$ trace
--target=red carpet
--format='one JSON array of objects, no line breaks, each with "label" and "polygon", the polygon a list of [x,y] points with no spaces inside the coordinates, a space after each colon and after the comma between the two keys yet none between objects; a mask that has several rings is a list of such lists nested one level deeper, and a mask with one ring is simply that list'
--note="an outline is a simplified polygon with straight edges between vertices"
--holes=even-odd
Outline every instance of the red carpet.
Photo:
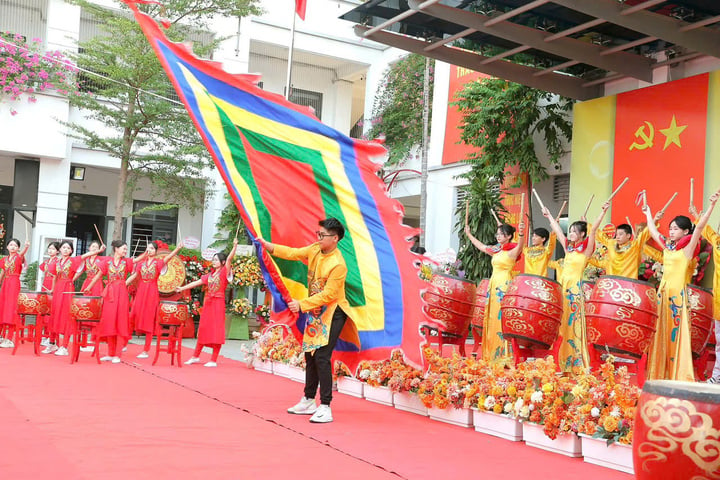
[{"label": "red carpet", "polygon": [[197,479],[373,479],[396,478],[419,479],[464,478],[478,475],[482,478],[628,480],[632,476],[547,452],[435,421],[337,393],[333,402],[334,423],[322,425],[309,424],[307,416],[287,415],[284,410],[302,396],[302,385],[286,379],[248,369],[244,364],[220,357],[219,368],[210,369],[197,365],[177,369],[163,359],[153,368],[148,360],[134,360],[139,348],[131,345],[122,365],[94,364],[85,353],[79,364],[70,365],[66,357],[33,357],[30,348],[20,348],[14,358],[7,349],[0,351],[0,422],[5,436],[0,444],[0,468],[3,478],[24,479]]}]

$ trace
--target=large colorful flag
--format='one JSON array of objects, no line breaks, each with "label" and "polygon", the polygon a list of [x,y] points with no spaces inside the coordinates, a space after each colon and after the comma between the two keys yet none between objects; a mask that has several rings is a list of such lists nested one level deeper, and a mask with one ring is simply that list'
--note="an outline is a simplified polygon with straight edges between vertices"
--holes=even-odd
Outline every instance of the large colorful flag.
[{"label": "large colorful flag", "polygon": [[305,20],[306,8],[307,4],[307,0],[295,0],[296,8],[296,14],[303,20]]},{"label": "large colorful flag", "polygon": [[352,367],[362,358],[385,358],[394,348],[402,348],[408,360],[417,364],[421,363],[419,323],[422,318],[420,292],[424,284],[417,274],[417,256],[410,252],[410,239],[417,231],[401,224],[403,212],[400,203],[388,197],[385,186],[376,175],[379,165],[372,160],[382,158],[385,152],[379,144],[353,139],[321,123],[307,108],[290,103],[281,96],[263,91],[254,84],[252,76],[227,74],[216,63],[199,60],[185,46],[170,42],[153,19],[138,11],[134,0],[126,0],[169,76],[213,158],[257,248],[274,303],[274,317],[284,319],[298,330],[302,330],[305,319],[292,316],[287,308],[288,299],[307,297],[307,266],[301,262],[273,259],[261,251],[256,240],[259,236],[274,243],[299,247],[315,242],[319,219],[337,217],[346,227],[346,237],[338,243],[348,268],[346,295],[351,307],[348,313],[358,328],[360,345],[338,342],[339,358]]}]

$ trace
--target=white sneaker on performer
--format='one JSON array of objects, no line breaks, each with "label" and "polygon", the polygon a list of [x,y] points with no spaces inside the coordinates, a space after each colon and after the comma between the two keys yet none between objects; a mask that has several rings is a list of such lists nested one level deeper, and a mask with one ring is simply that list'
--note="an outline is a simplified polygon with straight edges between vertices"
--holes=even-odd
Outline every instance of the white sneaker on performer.
[{"label": "white sneaker on performer", "polygon": [[93,352],[95,347],[91,346],[86,346],[84,347],[80,347],[80,352],[88,353]]},{"label": "white sneaker on performer", "polygon": [[111,358],[111,363],[116,364],[122,363],[120,358],[116,356]]},{"label": "white sneaker on performer", "polygon": [[46,347],[50,345],[50,341],[48,337],[46,337],[42,339],[40,343],[40,346]]},{"label": "white sneaker on performer", "polygon": [[315,423],[328,423],[333,421],[332,412],[330,406],[322,404],[317,407],[316,411],[310,419],[310,422]]},{"label": "white sneaker on performer", "polygon": [[58,348],[57,346],[53,344],[49,344],[41,353],[45,354],[49,354],[54,352],[59,349]]},{"label": "white sneaker on performer", "polygon": [[0,342],[0,348],[12,348],[14,347],[14,343],[10,340],[6,338],[1,341]]},{"label": "white sneaker on performer", "polygon": [[122,349],[122,351],[123,353],[127,351],[128,349],[127,345],[126,347],[125,345]]},{"label": "white sneaker on performer", "polygon": [[107,355],[109,356],[104,356],[100,358],[100,361],[103,362],[111,361],[113,358],[114,357]]},{"label": "white sneaker on performer", "polygon": [[297,404],[287,409],[287,413],[306,415],[311,415],[315,413],[318,407],[317,406],[314,399],[310,399],[303,397]]},{"label": "white sneaker on performer", "polygon": [[705,382],[705,383],[710,384],[720,384],[720,377],[709,377]]},{"label": "white sneaker on performer", "polygon": [[144,351],[139,354],[138,354],[136,358],[140,359],[144,359],[149,358],[149,354],[146,352]]},{"label": "white sneaker on performer", "polygon": [[57,349],[54,354],[57,356],[68,356],[69,354],[69,353],[66,347],[61,347]]},{"label": "white sneaker on performer", "polygon": [[217,363],[213,361],[211,361],[204,364],[204,367],[217,367]]},{"label": "white sneaker on performer", "polygon": [[193,357],[191,358],[185,362],[183,363],[186,365],[190,365],[201,362],[199,361],[201,360],[197,357]]}]

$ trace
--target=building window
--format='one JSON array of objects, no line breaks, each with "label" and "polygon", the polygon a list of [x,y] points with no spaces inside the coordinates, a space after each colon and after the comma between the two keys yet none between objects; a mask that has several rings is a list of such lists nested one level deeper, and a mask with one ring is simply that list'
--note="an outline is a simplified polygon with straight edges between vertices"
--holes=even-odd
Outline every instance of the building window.
[{"label": "building window", "polygon": [[315,116],[319,119],[321,119],[323,96],[322,92],[315,92],[292,87],[289,99],[290,102],[300,105],[313,107]]},{"label": "building window", "polygon": [[553,201],[557,203],[561,203],[569,200],[570,175],[568,174],[559,175],[553,176]]},{"label": "building window", "polygon": [[[160,240],[168,244],[172,244],[176,243],[178,222],[178,209],[174,208],[167,210],[148,210],[136,215],[132,216],[132,227],[130,253],[132,253],[138,244],[138,252],[143,252],[149,241]],[[136,212],[162,204],[156,202],[134,201],[133,207],[133,211]]]}]

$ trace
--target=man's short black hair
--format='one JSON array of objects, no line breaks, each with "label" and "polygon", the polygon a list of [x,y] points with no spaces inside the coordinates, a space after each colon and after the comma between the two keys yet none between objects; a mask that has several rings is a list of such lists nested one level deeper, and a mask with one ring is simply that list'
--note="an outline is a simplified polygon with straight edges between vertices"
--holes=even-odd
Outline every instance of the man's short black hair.
[{"label": "man's short black hair", "polygon": [[617,230],[622,230],[628,235],[632,235],[633,233],[632,227],[628,224],[624,223],[617,226]]},{"label": "man's short black hair", "polygon": [[318,222],[318,226],[325,228],[329,233],[338,235],[338,241],[343,239],[345,233],[345,229],[338,219],[332,217],[325,219]]}]

